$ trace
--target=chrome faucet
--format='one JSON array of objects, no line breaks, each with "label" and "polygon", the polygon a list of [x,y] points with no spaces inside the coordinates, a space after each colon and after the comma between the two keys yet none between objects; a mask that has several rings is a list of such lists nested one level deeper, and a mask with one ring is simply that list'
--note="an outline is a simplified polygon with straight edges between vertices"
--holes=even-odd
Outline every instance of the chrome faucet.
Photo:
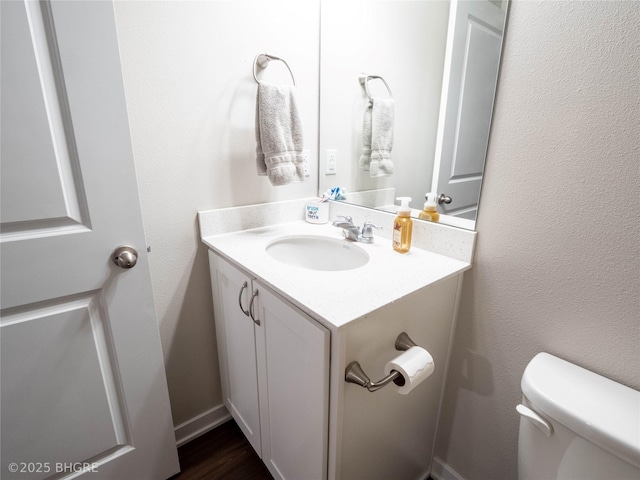
[{"label": "chrome faucet", "polygon": [[373,229],[381,229],[382,227],[376,225],[366,220],[361,229],[354,224],[351,216],[339,216],[337,217],[343,220],[333,220],[333,226],[342,228],[344,237],[350,240],[370,244],[374,242]]}]

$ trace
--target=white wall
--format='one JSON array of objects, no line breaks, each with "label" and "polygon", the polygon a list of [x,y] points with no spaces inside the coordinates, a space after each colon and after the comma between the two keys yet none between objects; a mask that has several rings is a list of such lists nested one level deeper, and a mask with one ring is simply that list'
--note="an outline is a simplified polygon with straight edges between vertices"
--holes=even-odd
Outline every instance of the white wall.
[{"label": "white wall", "polygon": [[479,234],[474,267],[466,276],[436,454],[466,479],[517,479],[517,449],[518,417],[514,409],[520,398],[520,379],[527,362],[537,353],[544,350],[632,387],[640,388],[640,241],[640,148],[640,2],[528,2],[516,0],[511,7],[502,69],[477,226]]},{"label": "white wall", "polygon": [[[318,121],[319,1],[250,1],[115,1],[115,8],[132,138],[147,242],[151,246],[150,265],[175,425],[222,403],[206,250],[200,243],[195,219],[198,210],[312,196],[317,193],[316,158]],[[292,69],[297,83],[306,145],[311,151],[311,176],[304,183],[274,188],[266,178],[256,176],[254,127],[256,84],[251,76],[254,55],[265,52],[284,57]],[[264,78],[274,81],[289,81],[286,69],[279,61],[264,70]]]},{"label": "white wall", "polygon": [[[449,1],[363,1],[323,0],[322,6],[320,140],[320,191],[339,185],[353,192],[395,186],[397,195],[413,197],[412,206],[421,210],[424,203],[424,195],[430,190],[433,168],[447,34]],[[394,163],[394,175],[381,178],[371,178],[370,173],[359,169],[358,163],[363,147],[362,132],[363,114],[368,101],[364,90],[358,80],[361,73],[382,76],[389,85],[394,97],[395,114],[393,147],[391,157]],[[336,149],[338,154],[337,175],[324,176],[325,149]],[[388,97],[383,83],[373,79],[369,84],[372,96]]]}]

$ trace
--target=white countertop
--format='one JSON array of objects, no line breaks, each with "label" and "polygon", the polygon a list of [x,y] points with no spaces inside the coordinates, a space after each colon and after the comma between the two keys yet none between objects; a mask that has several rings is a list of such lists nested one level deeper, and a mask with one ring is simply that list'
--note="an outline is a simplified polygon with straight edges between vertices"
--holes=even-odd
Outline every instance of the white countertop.
[{"label": "white countertop", "polygon": [[204,236],[202,240],[208,247],[238,265],[287,299],[303,311],[333,330],[362,317],[379,308],[429,285],[459,273],[470,268],[470,263],[413,247],[407,254],[399,254],[393,250],[389,238],[376,237],[374,244],[355,243],[370,255],[369,263],[356,269],[341,271],[319,271],[288,265],[272,258],[266,251],[266,247],[273,241],[281,237],[296,235],[314,235],[342,239],[342,231],[329,223],[321,225],[311,224],[303,220],[215,235]]}]

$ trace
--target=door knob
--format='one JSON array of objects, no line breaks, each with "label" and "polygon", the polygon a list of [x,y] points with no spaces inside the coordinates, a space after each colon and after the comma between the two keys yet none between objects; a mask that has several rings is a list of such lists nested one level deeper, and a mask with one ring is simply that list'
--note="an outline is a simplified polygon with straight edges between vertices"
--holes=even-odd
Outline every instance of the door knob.
[{"label": "door knob", "polygon": [[113,262],[118,266],[125,269],[133,268],[136,265],[138,256],[137,251],[133,247],[125,245],[119,247],[114,250],[111,257]]},{"label": "door knob", "polygon": [[445,204],[449,204],[452,202],[452,198],[443,193],[439,195],[438,200],[438,204],[442,205],[443,203]]}]

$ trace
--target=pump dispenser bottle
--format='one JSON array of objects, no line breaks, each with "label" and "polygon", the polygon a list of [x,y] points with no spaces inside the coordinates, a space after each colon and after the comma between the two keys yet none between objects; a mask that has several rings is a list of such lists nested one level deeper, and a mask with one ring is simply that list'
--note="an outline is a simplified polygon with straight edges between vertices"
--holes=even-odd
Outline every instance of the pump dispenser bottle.
[{"label": "pump dispenser bottle", "polygon": [[397,197],[397,200],[401,201],[401,205],[398,211],[398,216],[395,218],[393,232],[393,237],[392,242],[394,250],[400,253],[406,253],[410,250],[412,235],[412,220],[410,216],[411,211],[409,205],[411,198],[409,197]]},{"label": "pump dispenser bottle", "polygon": [[426,202],[424,204],[423,211],[419,215],[419,219],[435,222],[439,222],[439,214],[437,210],[437,202],[436,204],[437,197],[436,193],[431,192],[425,195]]}]

